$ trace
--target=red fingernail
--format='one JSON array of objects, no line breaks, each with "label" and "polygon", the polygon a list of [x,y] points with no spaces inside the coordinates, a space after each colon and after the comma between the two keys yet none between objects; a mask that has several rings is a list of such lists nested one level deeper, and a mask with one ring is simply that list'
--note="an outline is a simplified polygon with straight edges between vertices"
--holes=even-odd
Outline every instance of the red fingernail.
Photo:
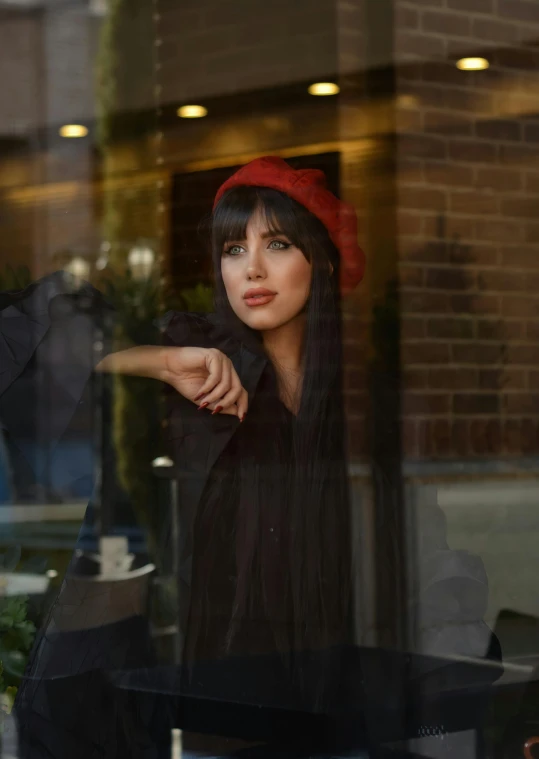
[{"label": "red fingernail", "polygon": [[201,410],[207,407],[209,404],[210,403],[206,402],[202,404],[198,407],[198,410]]},{"label": "red fingernail", "polygon": [[213,412],[212,411],[212,415],[218,414],[223,408],[222,406],[217,406]]},{"label": "red fingernail", "polygon": [[243,422],[245,418],[245,414],[243,414],[240,418],[240,422]]}]

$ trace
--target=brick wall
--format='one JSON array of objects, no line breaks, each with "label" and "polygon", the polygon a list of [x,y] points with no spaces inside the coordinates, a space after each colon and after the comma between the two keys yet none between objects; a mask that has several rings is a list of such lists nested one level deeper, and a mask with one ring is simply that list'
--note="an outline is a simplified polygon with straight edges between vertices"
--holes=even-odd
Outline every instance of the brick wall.
[{"label": "brick wall", "polygon": [[335,0],[274,0],[270,3],[260,0],[236,0],[232,3],[207,0],[202,3],[197,0],[157,0],[157,37],[160,72],[161,95],[163,102],[190,101],[214,95],[225,95],[240,91],[268,87],[334,73],[337,67]]},{"label": "brick wall", "polygon": [[[532,455],[539,449],[539,254],[539,152],[538,64],[539,4],[530,0],[399,0],[397,6],[396,57],[398,61],[398,219],[402,297],[402,357],[404,373],[404,452],[410,458],[458,458]],[[464,55],[483,55],[492,63],[488,71],[462,72],[455,67],[455,59]]]}]

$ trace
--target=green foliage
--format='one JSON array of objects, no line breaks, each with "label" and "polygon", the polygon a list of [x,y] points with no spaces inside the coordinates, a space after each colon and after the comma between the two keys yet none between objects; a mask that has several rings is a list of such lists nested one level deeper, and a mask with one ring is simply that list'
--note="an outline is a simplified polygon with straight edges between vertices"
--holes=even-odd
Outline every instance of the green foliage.
[{"label": "green foliage", "polygon": [[184,310],[190,312],[209,313],[213,307],[213,289],[210,287],[199,282],[195,288],[182,290],[180,294],[180,298],[184,305],[177,310]]},{"label": "green foliage", "polygon": [[34,640],[36,630],[34,624],[27,619],[27,598],[22,596],[0,597],[0,702],[2,710],[7,712],[11,710],[19,684],[26,668],[27,658]]}]

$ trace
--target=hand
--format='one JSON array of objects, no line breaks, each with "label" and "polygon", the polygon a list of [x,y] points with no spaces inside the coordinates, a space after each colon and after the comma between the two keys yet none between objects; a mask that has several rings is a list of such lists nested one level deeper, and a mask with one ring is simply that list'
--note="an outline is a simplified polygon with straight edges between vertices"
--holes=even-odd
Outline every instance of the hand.
[{"label": "hand", "polygon": [[219,350],[193,347],[167,347],[163,349],[164,369],[161,378],[173,387],[182,395],[193,402],[199,404],[200,409],[206,408],[214,413],[220,413],[238,416],[242,420],[248,408],[248,395],[239,378],[230,359]]}]

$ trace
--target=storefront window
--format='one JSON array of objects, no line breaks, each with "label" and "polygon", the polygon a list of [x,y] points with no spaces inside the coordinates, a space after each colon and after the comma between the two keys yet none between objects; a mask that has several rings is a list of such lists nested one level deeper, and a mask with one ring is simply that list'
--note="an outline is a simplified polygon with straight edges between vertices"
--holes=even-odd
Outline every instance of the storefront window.
[{"label": "storefront window", "polygon": [[122,757],[458,757],[492,759],[539,756],[539,608],[536,589],[539,477],[539,314],[538,3],[534,0],[234,0],[0,0],[0,649],[0,754],[11,759]]}]

